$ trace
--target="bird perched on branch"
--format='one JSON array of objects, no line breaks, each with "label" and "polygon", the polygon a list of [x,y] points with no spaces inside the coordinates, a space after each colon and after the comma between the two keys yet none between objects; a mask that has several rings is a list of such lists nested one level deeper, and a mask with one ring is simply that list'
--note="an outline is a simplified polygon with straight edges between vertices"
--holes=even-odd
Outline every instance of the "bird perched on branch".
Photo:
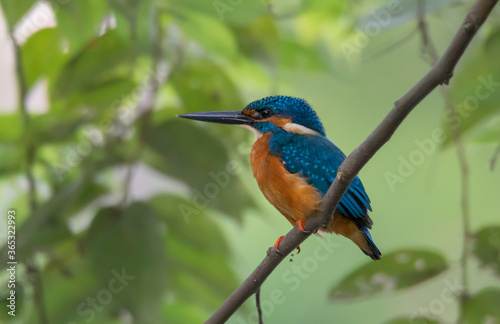
[{"label": "bird perched on branch", "polygon": [[[205,112],[183,114],[178,117],[214,123],[238,125],[252,131],[256,139],[251,152],[251,166],[260,189],[268,201],[293,225],[297,225],[305,233],[303,225],[307,219],[320,209],[321,201],[335,178],[339,167],[345,158],[343,152],[330,140],[326,137],[324,128],[316,113],[305,100],[288,96],[271,96],[252,102],[241,111]],[[369,198],[360,179],[356,176],[338,204],[333,220],[323,231],[340,234],[350,239],[367,255],[376,260],[380,259],[381,253],[375,245],[369,232],[373,223],[367,212],[371,210]],[[274,245],[277,249],[282,236]]]}]

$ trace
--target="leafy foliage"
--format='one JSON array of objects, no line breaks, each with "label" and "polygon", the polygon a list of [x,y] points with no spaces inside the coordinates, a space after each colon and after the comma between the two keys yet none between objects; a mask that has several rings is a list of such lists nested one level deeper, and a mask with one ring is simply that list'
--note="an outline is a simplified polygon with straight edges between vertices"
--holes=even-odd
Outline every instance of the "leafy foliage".
[{"label": "leafy foliage", "polygon": [[477,294],[468,298],[465,305],[466,311],[466,315],[465,317],[466,323],[481,323],[490,322],[495,323],[500,321],[500,310],[498,306],[500,302],[500,290],[491,288],[492,289],[486,289],[481,291]]},{"label": "leafy foliage", "polygon": [[[32,93],[41,90],[47,95],[46,109],[28,116],[18,111],[0,114],[0,182],[9,194],[2,203],[15,205],[18,210],[16,251],[19,263],[17,294],[19,322],[39,323],[32,274],[23,261],[31,262],[39,267],[48,317],[52,323],[198,323],[204,321],[234,289],[238,282],[232,253],[219,220],[241,224],[245,211],[256,206],[238,171],[245,168],[234,149],[245,135],[228,127],[206,126],[178,121],[175,114],[204,110],[239,110],[256,94],[288,91],[288,83],[276,81],[292,70],[308,75],[345,67],[345,60],[336,57],[339,45],[381,15],[387,6],[378,2],[314,1],[271,2],[267,1],[133,0],[72,0],[43,2],[54,14],[56,25],[39,29],[36,18],[26,16],[39,2],[32,0],[0,0],[8,31],[15,39],[21,25],[27,26],[26,39],[20,37],[18,58],[21,64],[15,75],[26,90],[20,99],[28,103]],[[407,289],[438,275],[450,266],[440,253],[412,249],[388,253],[381,262],[362,266],[331,289],[332,300],[348,300],[383,292]],[[498,58],[500,34],[497,24],[478,45],[451,85],[454,99],[459,105],[474,95],[482,79],[500,80]],[[492,91],[469,116],[460,118],[460,127],[476,142],[499,143],[499,91]],[[484,265],[499,273],[498,227],[492,227],[476,232],[474,253]],[[492,289],[471,297],[467,305],[467,319],[471,322],[484,320],[484,314],[497,319],[498,291]],[[150,190],[138,198],[134,184],[137,179],[136,168],[150,167],[169,189]],[[402,8],[381,31],[413,25],[416,9],[415,2],[406,0]],[[433,13],[449,6],[454,0],[428,1],[427,12]],[[131,167],[131,183],[116,180],[116,174]],[[26,175],[28,168],[32,171],[37,191],[30,193]],[[6,267],[7,246],[0,247],[0,268]],[[4,299],[9,293],[0,275],[0,296]],[[33,208],[28,203],[31,193],[38,204]],[[123,272],[134,279],[123,281]],[[336,70],[331,77],[340,78]],[[2,44],[2,51],[10,49]]]},{"label": "leafy foliage", "polygon": [[[208,206],[219,209],[229,215],[239,218],[241,213],[241,208],[252,206],[251,202],[245,194],[241,183],[232,168],[235,162],[230,160],[224,147],[219,140],[202,128],[193,125],[189,125],[177,120],[172,120],[159,124],[151,130],[146,140],[147,144],[158,154],[146,155],[147,162],[158,170],[168,174],[175,174],[179,179],[187,182],[193,189],[193,197],[188,206],[192,209],[199,209],[196,205]],[[183,136],[186,132],[191,133],[189,137]],[[189,215],[189,211],[184,211]]]},{"label": "leafy foliage", "polygon": [[434,252],[419,250],[402,250],[386,254],[380,262],[371,262],[354,271],[331,289],[330,294],[331,299],[339,301],[368,296],[378,292],[387,292],[404,289],[415,285],[436,276],[444,271],[448,268],[446,261],[442,255]]},{"label": "leafy foliage", "polygon": [[[496,53],[500,50],[500,29],[494,29],[488,36],[482,44],[476,48],[475,52],[469,57],[461,73],[456,77],[451,88],[453,98],[458,110],[458,117],[448,117],[445,121],[445,128],[451,135],[450,126],[458,127],[465,133],[472,133],[472,137],[482,142],[491,142],[498,143],[499,133],[498,113],[500,110],[500,82],[500,66],[497,59]],[[452,136],[448,136],[444,145],[449,144]]]},{"label": "leafy foliage", "polygon": [[158,316],[161,304],[161,297],[166,286],[167,265],[168,265],[164,246],[162,242],[162,233],[158,217],[148,205],[136,203],[127,207],[126,211],[121,211],[114,208],[109,208],[101,210],[97,213],[89,230],[86,240],[86,252],[93,267],[100,283],[104,288],[108,285],[112,276],[122,278],[117,280],[123,285],[123,290],[117,293],[113,299],[114,305],[108,306],[112,308],[119,306],[128,309],[136,321],[152,323]]},{"label": "leafy foliage", "polygon": [[483,266],[491,268],[498,275],[500,275],[500,226],[493,226],[491,227],[485,228],[477,232],[474,237],[474,246],[473,251],[475,255],[481,262]]},{"label": "leafy foliage", "polygon": [[435,320],[423,317],[410,318],[412,319],[410,320],[409,321],[410,315],[406,318],[402,317],[391,320],[385,323],[386,324],[406,324],[410,323],[421,324],[439,324],[439,322]]}]

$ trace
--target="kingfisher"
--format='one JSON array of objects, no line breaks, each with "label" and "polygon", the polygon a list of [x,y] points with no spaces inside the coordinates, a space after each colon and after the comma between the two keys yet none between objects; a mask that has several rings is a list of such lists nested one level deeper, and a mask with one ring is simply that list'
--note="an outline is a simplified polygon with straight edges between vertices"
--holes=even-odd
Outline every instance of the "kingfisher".
[{"label": "kingfisher", "polygon": [[[236,125],[251,130],[255,137],[250,157],[253,174],[263,195],[293,226],[297,225],[300,230],[307,233],[304,229],[304,223],[321,208],[322,199],[336,177],[339,167],[347,156],[326,136],[324,127],[316,113],[306,100],[290,96],[276,95],[253,101],[241,111],[215,111],[182,114],[178,117],[207,122]],[[373,223],[368,214],[371,209],[370,200],[360,179],[356,176],[341,199],[334,213],[332,222],[319,232],[337,233],[353,241],[363,252],[374,260],[379,260],[381,255],[370,234]],[[275,245],[277,250],[282,236],[277,241]]]}]

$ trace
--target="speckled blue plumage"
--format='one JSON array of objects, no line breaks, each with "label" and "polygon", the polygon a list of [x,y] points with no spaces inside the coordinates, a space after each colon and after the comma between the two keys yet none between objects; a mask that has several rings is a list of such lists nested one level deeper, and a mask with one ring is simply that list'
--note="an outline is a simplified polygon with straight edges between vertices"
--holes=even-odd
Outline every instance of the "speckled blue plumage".
[{"label": "speckled blue plumage", "polygon": [[[292,122],[302,125],[319,133],[319,135],[305,135],[289,133],[269,122],[256,123],[255,127],[262,133],[272,132],[269,145],[272,155],[278,156],[282,160],[287,171],[298,174],[305,178],[308,183],[318,189],[321,194],[325,195],[336,176],[339,167],[346,157],[342,151],[330,140],[325,135],[324,127],[315,112],[305,100],[297,98],[284,96],[272,96],[254,102],[248,105],[246,109],[260,110],[266,107],[271,108],[276,116],[291,118]],[[342,198],[337,208],[342,214],[354,220],[360,225],[371,228],[372,223],[367,214],[367,210],[371,211],[370,200],[360,179],[356,176],[347,191]]]},{"label": "speckled blue plumage", "polygon": [[[324,196],[336,177],[338,168],[344,160],[345,156],[341,150],[327,138],[323,136],[309,136],[293,135],[289,143],[283,146],[281,150],[281,157],[287,170],[292,173],[299,173],[307,179],[308,183],[317,188]],[[356,218],[361,218],[367,214],[367,209],[371,211],[370,201],[359,178],[356,176],[341,200],[338,209],[342,214]]]},{"label": "speckled blue plumage", "polygon": [[[308,136],[293,134],[280,130],[276,130],[270,140],[270,146],[271,154],[277,156],[282,160],[286,170],[291,173],[298,174],[306,179],[309,184],[313,186],[324,196],[335,178],[339,167],[346,157],[344,154],[334,143],[324,136],[320,135],[316,136]],[[371,228],[371,221],[367,216],[367,210],[371,211],[370,200],[360,179],[356,176],[341,200],[337,208],[344,215],[354,219],[360,224]]]}]

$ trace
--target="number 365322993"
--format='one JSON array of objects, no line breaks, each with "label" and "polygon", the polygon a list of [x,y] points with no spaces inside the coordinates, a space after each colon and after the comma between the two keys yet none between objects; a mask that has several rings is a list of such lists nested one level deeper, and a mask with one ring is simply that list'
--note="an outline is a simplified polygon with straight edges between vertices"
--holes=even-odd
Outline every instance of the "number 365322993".
[{"label": "number 365322993", "polygon": [[15,260],[15,211],[13,210],[9,210],[8,213],[8,218],[7,222],[8,226],[7,231],[8,229],[7,238],[8,256],[10,260]]}]

